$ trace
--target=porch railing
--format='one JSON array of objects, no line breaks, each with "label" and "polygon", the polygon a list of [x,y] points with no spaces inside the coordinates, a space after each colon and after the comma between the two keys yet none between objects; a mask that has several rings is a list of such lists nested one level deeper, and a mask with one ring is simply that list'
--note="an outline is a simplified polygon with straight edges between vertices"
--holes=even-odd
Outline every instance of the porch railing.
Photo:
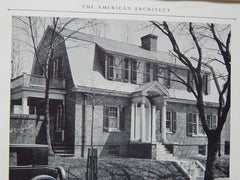
[{"label": "porch railing", "polygon": [[[39,75],[32,75],[24,73],[24,74],[16,78],[11,81],[11,89],[13,89],[19,87],[37,87],[35,86],[41,87],[45,87],[45,83],[46,81],[44,77]],[[51,79],[50,80],[50,88],[54,88],[63,89],[65,88],[65,80],[63,79],[59,79],[53,78]]]}]

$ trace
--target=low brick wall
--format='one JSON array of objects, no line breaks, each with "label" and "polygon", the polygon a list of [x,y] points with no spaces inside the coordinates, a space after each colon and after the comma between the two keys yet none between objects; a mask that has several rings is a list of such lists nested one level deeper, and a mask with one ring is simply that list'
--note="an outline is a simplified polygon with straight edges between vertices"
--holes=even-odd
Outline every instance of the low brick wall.
[{"label": "low brick wall", "polygon": [[43,117],[38,117],[35,115],[27,115],[20,114],[16,115],[11,115],[10,118],[10,143],[13,144],[35,144],[36,142],[36,138],[38,135],[43,122]]}]

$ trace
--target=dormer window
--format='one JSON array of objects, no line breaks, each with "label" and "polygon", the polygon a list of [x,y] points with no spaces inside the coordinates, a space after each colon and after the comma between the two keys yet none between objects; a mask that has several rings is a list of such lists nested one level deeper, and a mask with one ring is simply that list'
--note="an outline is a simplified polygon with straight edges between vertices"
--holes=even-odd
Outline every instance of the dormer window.
[{"label": "dormer window", "polygon": [[52,77],[53,78],[60,78],[62,74],[62,70],[61,66],[62,66],[61,62],[61,58],[59,58],[61,57],[57,58],[52,61],[51,69],[52,75],[51,73]]},{"label": "dormer window", "polygon": [[129,61],[130,60],[126,59],[124,61],[124,81],[128,82],[129,78]]},{"label": "dormer window", "polygon": [[136,84],[137,82],[137,61],[133,60],[131,64],[131,82]]},{"label": "dormer window", "polygon": [[112,56],[108,56],[108,71],[107,69],[108,75],[108,79],[112,79],[110,80],[114,79],[114,57]]},{"label": "dormer window", "polygon": [[165,71],[165,86],[168,88],[170,88],[171,82],[171,69],[169,68],[168,67]]},{"label": "dormer window", "polygon": [[151,77],[150,70],[151,72],[150,68],[151,70],[150,66],[151,68],[150,63],[146,63],[146,82],[150,82],[151,81]]}]

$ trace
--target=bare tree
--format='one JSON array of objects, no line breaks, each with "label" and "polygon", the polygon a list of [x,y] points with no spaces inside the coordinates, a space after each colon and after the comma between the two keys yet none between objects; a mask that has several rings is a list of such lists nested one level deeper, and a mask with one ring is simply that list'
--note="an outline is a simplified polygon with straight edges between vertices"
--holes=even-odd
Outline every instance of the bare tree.
[{"label": "bare tree", "polygon": [[[21,31],[27,38],[23,39],[16,39],[19,41],[26,47],[27,51],[33,53],[34,58],[39,67],[42,74],[45,79],[45,87],[44,110],[45,131],[46,137],[46,141],[49,147],[49,153],[54,154],[51,143],[50,130],[50,125],[49,102],[50,81],[51,81],[53,75],[51,67],[52,67],[56,52],[59,48],[60,45],[70,38],[76,33],[83,29],[92,28],[95,30],[93,27],[98,24],[98,20],[90,19],[83,20],[75,18],[64,18],[54,17],[50,18],[46,17],[15,17],[20,22],[15,25],[17,29]],[[59,33],[70,27],[73,31],[66,37],[59,40]],[[40,41],[43,33],[47,31],[48,29],[48,35],[47,39],[44,39],[45,43]]]},{"label": "bare tree", "polygon": [[19,44],[13,41],[12,44],[11,61],[11,79],[12,79],[16,77],[21,73],[23,66],[23,57],[21,55],[20,48]]},{"label": "bare tree", "polygon": [[[213,171],[221,135],[221,132],[226,121],[227,117],[230,107],[230,96],[231,88],[230,90],[231,74],[231,60],[230,45],[231,31],[229,27],[225,27],[224,32],[220,34],[215,24],[204,24],[199,25],[191,23],[181,23],[177,25],[182,28],[178,33],[187,33],[185,42],[189,41],[193,45],[189,48],[185,52],[182,44],[177,40],[176,36],[176,26],[172,30],[168,22],[163,22],[151,21],[152,24],[157,28],[165,35],[167,36],[170,41],[172,48],[172,53],[181,63],[187,67],[192,75],[194,84],[195,82],[195,88],[188,82],[173,72],[170,72],[176,76],[177,81],[185,85],[190,91],[196,99],[196,106],[199,112],[200,117],[203,128],[207,136],[208,140],[208,144],[207,161],[205,173],[205,180],[210,180],[214,179]],[[218,121],[216,129],[210,129],[206,121],[205,113],[207,108],[204,101],[203,96],[203,82],[202,71],[204,66],[210,69],[218,91]],[[206,43],[209,43],[217,49],[214,49],[214,53],[219,55],[219,58],[211,59],[211,60],[221,64],[226,72],[225,76],[220,80],[225,80],[222,87],[219,86],[219,78],[216,74],[213,67],[210,65],[210,61],[205,61],[206,56],[209,56],[208,51],[210,51],[210,47],[207,52],[205,50]],[[187,53],[190,51],[194,51],[196,55],[193,58],[191,53]]]}]

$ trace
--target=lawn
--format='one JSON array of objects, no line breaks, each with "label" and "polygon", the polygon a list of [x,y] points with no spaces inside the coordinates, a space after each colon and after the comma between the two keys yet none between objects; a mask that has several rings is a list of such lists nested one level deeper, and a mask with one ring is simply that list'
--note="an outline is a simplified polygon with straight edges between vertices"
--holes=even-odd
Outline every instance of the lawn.
[{"label": "lawn", "polygon": [[[229,177],[229,157],[217,157],[216,162],[215,160],[214,176],[215,178],[220,177]],[[200,157],[196,158],[193,159],[196,159],[202,163],[202,164],[206,164],[206,159],[205,157],[201,158]]]},{"label": "lawn", "polygon": [[[174,179],[178,180],[187,179],[188,177],[175,162],[167,161],[160,161],[145,159],[121,158],[99,158],[98,161],[98,179],[108,180],[112,179],[117,180],[125,180],[129,179],[133,180],[150,179],[159,179],[166,180],[164,179],[170,180]],[[85,179],[86,169],[87,160],[85,159],[74,157],[64,157],[57,156],[53,157],[49,157],[49,166],[61,166],[65,169],[68,179],[69,180],[81,180]],[[215,173],[215,177],[229,177],[229,158],[218,158],[216,162],[214,171]],[[201,158],[193,158],[198,160],[205,165],[206,162],[206,158]]]},{"label": "lawn", "polygon": [[[179,180],[187,179],[187,176],[175,162],[165,161],[148,160],[140,159],[118,158],[105,158],[98,160],[98,178],[106,180],[115,179],[127,180],[128,179],[136,180],[147,179],[166,179],[170,180],[174,179]],[[62,166],[66,170],[67,176],[69,180],[76,180],[85,179],[86,169],[86,159],[82,159],[74,157],[62,157],[57,156],[49,158],[49,165],[54,166],[58,166],[58,165]]]}]

